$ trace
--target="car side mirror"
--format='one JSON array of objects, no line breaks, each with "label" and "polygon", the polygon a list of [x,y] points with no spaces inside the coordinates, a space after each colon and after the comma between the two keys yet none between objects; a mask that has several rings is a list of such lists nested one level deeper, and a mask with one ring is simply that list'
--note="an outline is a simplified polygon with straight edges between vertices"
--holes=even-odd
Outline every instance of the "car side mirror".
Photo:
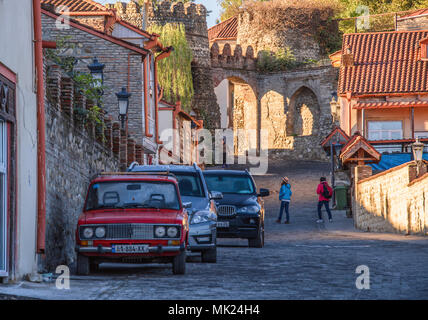
[{"label": "car side mirror", "polygon": [[270,195],[270,193],[269,189],[267,189],[261,188],[260,191],[259,195],[257,196],[262,197],[266,197]]},{"label": "car side mirror", "polygon": [[183,203],[183,208],[188,209],[192,207],[192,202],[187,202]]},{"label": "car side mirror", "polygon": [[221,192],[215,191],[211,191],[210,194],[210,200],[219,200],[223,199],[223,194]]}]

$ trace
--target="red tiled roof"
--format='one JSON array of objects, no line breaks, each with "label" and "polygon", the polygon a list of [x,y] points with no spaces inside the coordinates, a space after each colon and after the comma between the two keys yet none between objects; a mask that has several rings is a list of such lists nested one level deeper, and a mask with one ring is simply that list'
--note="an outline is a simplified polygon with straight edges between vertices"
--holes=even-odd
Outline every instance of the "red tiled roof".
[{"label": "red tiled roof", "polygon": [[353,106],[353,109],[395,109],[399,108],[420,107],[428,107],[428,101],[410,101],[406,102],[394,101],[393,102],[389,101],[390,102],[371,102],[373,103],[367,102],[365,103],[359,102]]},{"label": "red tiled roof", "polygon": [[428,31],[396,31],[390,32],[345,34],[343,38],[343,43],[342,52],[346,52],[348,46],[353,56],[354,64],[350,66],[342,63],[340,71],[338,92],[343,95],[350,91],[353,95],[365,95],[399,93],[419,93],[428,92],[428,62],[419,60],[420,53],[419,42],[428,37]]},{"label": "red tiled roof", "polygon": [[[113,11],[108,9],[104,6],[94,1],[90,0],[40,0],[42,4],[49,4],[55,7],[64,6],[68,6],[68,12],[70,15],[77,16],[84,13],[91,13],[105,15],[114,15]],[[128,22],[116,17],[116,22],[150,39],[151,34],[144,30],[142,30]]]},{"label": "red tiled roof", "polygon": [[330,147],[326,144],[333,138],[336,138],[337,142],[342,144],[346,144],[351,138],[339,127],[336,127],[336,128],[332,130],[330,134],[321,142],[321,146],[324,147]]},{"label": "red tiled roof", "polygon": [[236,39],[237,37],[237,32],[238,22],[237,15],[233,17],[228,19],[208,29],[208,37],[210,41],[212,41],[218,39]]},{"label": "red tiled roof", "polygon": [[[149,53],[149,51],[133,43],[125,41],[119,38],[114,37],[89,26],[82,24],[75,20],[72,19],[68,22],[72,28],[73,27],[101,38],[116,44],[145,56]],[[46,10],[42,9],[41,13],[53,19],[57,19],[61,16]]]},{"label": "red tiled roof", "polygon": [[68,7],[68,11],[71,12],[110,12],[107,8],[100,4],[94,1],[90,0],[40,0],[41,4],[50,4],[55,6],[56,7],[60,6],[64,6]]},{"label": "red tiled roof", "polygon": [[428,9],[421,9],[413,12],[399,17],[398,20],[402,20],[411,18],[415,18],[416,17],[428,15]]},{"label": "red tiled roof", "polygon": [[369,143],[367,139],[366,139],[358,133],[355,133],[352,137],[344,147],[342,148],[341,152],[340,157],[343,163],[347,162],[351,157],[355,155],[358,149],[362,149],[374,158],[372,161],[377,162],[381,160],[381,154]]}]

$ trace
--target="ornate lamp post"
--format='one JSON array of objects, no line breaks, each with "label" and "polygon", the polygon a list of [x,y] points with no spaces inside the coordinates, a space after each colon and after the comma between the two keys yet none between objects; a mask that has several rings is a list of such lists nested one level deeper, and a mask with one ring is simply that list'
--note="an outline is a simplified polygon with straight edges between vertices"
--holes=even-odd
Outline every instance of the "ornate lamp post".
[{"label": "ornate lamp post", "polygon": [[121,92],[117,93],[116,94],[116,95],[118,99],[119,117],[119,121],[120,119],[122,126],[122,130],[124,127],[125,120],[127,120],[127,116],[129,104],[129,97],[133,94],[128,93],[125,87],[123,87]]},{"label": "ornate lamp post", "polygon": [[103,85],[104,77],[103,71],[105,66],[104,64],[99,63],[98,59],[95,57],[90,65],[88,65],[88,69],[89,69],[94,80],[96,80],[95,87],[99,89],[100,90],[100,94],[103,95],[103,90],[101,89]]},{"label": "ornate lamp post", "polygon": [[420,167],[423,159],[423,154],[425,145],[419,141],[419,138],[417,138],[415,143],[412,144],[412,148],[413,152],[414,160],[417,165],[417,175],[419,176],[420,171]]}]

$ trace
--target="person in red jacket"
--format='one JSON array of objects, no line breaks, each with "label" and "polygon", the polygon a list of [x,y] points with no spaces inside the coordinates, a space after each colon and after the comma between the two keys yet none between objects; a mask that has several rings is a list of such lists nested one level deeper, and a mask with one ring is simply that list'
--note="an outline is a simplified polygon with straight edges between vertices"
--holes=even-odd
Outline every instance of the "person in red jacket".
[{"label": "person in red jacket", "polygon": [[322,210],[322,206],[325,206],[329,219],[330,222],[332,222],[332,215],[329,206],[329,202],[333,194],[333,190],[332,189],[328,184],[325,177],[321,177],[320,179],[320,183],[317,188],[317,194],[319,195],[318,210],[318,218],[320,218],[316,221],[321,224],[323,222],[321,208]]}]

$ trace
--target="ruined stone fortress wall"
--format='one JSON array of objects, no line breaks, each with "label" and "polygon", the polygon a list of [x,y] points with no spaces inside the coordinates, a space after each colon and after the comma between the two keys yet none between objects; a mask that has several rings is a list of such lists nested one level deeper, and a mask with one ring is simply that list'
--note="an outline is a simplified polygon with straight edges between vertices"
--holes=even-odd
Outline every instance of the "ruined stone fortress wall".
[{"label": "ruined stone fortress wall", "polygon": [[269,30],[257,28],[254,23],[254,17],[248,12],[241,12],[238,17],[238,33],[236,43],[242,47],[245,53],[247,46],[251,46],[254,51],[255,56],[257,57],[260,51],[276,52],[281,49],[291,48],[297,61],[304,61],[309,59],[318,60],[321,58],[321,54],[320,45],[312,34],[302,33],[302,31],[298,29],[293,29],[285,26],[279,29],[277,28]]},{"label": "ruined stone fortress wall", "polygon": [[[155,7],[150,4],[147,16],[148,26],[156,24],[160,25],[164,25],[168,23],[180,23],[184,25],[188,42],[193,54],[192,70],[194,87],[195,93],[192,108],[204,121],[204,127],[209,128],[215,128],[220,126],[220,113],[215,94],[211,74],[211,66],[207,24],[206,19],[207,9],[201,4],[163,1]],[[143,8],[131,0],[128,4],[119,2],[113,5],[106,6],[111,9],[116,9],[118,15],[123,19],[141,28],[143,17]]]}]

